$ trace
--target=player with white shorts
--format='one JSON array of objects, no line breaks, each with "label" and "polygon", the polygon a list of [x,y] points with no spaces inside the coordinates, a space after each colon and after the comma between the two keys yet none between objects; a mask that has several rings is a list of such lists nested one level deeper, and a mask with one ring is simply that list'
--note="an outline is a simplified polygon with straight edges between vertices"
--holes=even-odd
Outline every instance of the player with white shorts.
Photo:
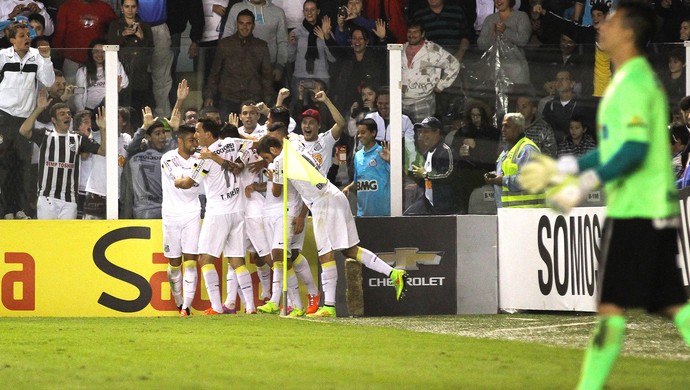
[{"label": "player with white shorts", "polygon": [[[201,223],[200,218],[200,211],[201,207],[198,194],[198,186],[191,186],[188,190],[175,187],[175,179],[189,176],[199,160],[195,153],[198,144],[194,136],[194,128],[182,125],[178,130],[177,142],[178,148],[167,152],[161,157],[162,209],[162,218],[164,253],[169,262],[167,272],[172,294],[181,316],[189,316],[192,302],[196,291],[197,273],[198,241]],[[184,276],[180,267],[184,266]]]}]

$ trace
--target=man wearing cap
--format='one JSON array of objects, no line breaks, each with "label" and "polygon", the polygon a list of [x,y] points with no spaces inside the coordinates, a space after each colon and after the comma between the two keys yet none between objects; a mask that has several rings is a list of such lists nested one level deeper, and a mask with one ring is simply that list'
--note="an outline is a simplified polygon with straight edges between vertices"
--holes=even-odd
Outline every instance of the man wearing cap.
[{"label": "man wearing cap", "polygon": [[320,116],[318,111],[313,109],[308,109],[301,114],[301,126],[303,134],[299,136],[298,141],[295,146],[299,152],[309,154],[319,165],[318,169],[326,177],[332,164],[333,151],[333,147],[340,137],[347,124],[344,118],[336,107],[324,92],[320,91],[314,95],[315,100],[324,103],[328,108],[336,123],[327,131],[319,134],[320,126]]},{"label": "man wearing cap", "polygon": [[412,165],[412,172],[415,177],[424,181],[424,195],[417,200],[405,211],[405,215],[434,214],[452,214],[457,211],[456,198],[452,184],[455,164],[453,153],[451,149],[444,141],[441,122],[436,117],[427,117],[420,123],[414,125],[416,131],[419,131],[419,142],[426,150],[424,157],[424,166]]},{"label": "man wearing cap", "polygon": [[494,186],[495,198],[498,207],[544,207],[544,193],[532,194],[523,191],[517,180],[522,167],[528,162],[533,154],[540,153],[539,147],[524,134],[525,122],[524,116],[519,113],[507,113],[503,119],[501,133],[506,142],[504,150],[497,159],[495,172],[485,174],[485,182]]}]

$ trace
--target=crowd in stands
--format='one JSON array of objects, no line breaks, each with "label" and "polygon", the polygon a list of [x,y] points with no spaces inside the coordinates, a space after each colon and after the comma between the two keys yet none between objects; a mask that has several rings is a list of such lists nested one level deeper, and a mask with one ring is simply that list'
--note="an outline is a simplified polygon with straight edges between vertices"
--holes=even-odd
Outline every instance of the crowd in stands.
[{"label": "crowd in stands", "polygon": [[[596,146],[595,110],[614,71],[607,55],[597,48],[597,29],[616,0],[391,0],[273,0],[3,0],[0,4],[0,96],[0,219],[42,218],[48,215],[70,216],[88,218],[105,218],[105,158],[99,153],[104,142],[101,113],[105,95],[104,45],[118,45],[118,162],[121,173],[120,216],[130,218],[159,218],[162,198],[160,157],[177,146],[174,135],[180,125],[194,126],[199,119],[209,118],[227,127],[227,131],[254,140],[273,111],[303,143],[316,142],[314,156],[329,180],[364,202],[374,187],[380,188],[379,198],[391,196],[385,176],[390,136],[390,99],[387,43],[402,43],[403,156],[390,156],[403,159],[406,214],[467,214],[472,192],[486,185],[497,185],[496,202],[501,207],[501,190],[516,193],[496,172],[523,137],[530,141],[527,149],[557,157],[565,154],[582,155]],[[669,134],[679,186],[690,184],[687,155],[690,100],[686,95],[684,41],[690,39],[690,3],[677,0],[661,0],[654,3],[661,26],[648,51],[669,99]],[[193,59],[195,83],[187,82],[177,68],[179,55]],[[69,213],[42,214],[37,205],[54,200],[67,203]],[[368,161],[356,152],[369,153],[382,170],[370,177],[362,172]],[[358,215],[386,215],[372,201]],[[179,53],[183,35],[191,40],[186,53]],[[68,146],[47,144],[67,137]],[[506,127],[520,131],[506,140]],[[50,152],[69,151],[58,161]],[[63,114],[69,115],[69,126],[65,126]]]}]

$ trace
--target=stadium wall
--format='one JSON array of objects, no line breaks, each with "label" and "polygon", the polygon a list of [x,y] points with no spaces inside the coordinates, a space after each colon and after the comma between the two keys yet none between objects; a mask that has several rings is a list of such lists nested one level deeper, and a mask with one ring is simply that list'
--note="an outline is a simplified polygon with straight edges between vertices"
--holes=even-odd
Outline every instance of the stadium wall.
[{"label": "stadium wall", "polygon": [[[362,246],[369,248],[391,264],[409,270],[411,284],[404,301],[397,302],[386,277],[363,269],[364,315],[488,314],[506,310],[558,310],[593,311],[599,250],[598,244],[604,217],[604,208],[579,208],[566,217],[544,209],[499,210],[498,216],[461,215],[451,216],[358,218],[357,222]],[[177,312],[169,290],[166,273],[167,263],[162,253],[162,234],[159,220],[81,221],[0,221],[0,316],[175,316]],[[682,212],[679,265],[686,287],[689,279],[690,229],[690,209],[687,195],[681,200]],[[349,315],[345,301],[346,282],[343,262],[339,261],[339,279],[337,295],[338,315]],[[319,275],[316,263],[316,250],[309,220],[304,252],[310,261],[315,280]],[[209,307],[204,285],[200,280],[193,307],[196,312]],[[222,281],[226,278],[227,263],[219,260],[215,265]],[[253,264],[247,264],[257,286],[258,282]]]}]

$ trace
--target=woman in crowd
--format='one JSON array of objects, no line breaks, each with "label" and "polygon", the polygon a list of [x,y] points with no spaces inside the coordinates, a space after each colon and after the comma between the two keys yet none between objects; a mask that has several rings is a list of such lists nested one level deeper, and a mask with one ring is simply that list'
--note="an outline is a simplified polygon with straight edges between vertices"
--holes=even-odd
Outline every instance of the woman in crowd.
[{"label": "woman in crowd", "polygon": [[[75,93],[75,103],[77,110],[89,109],[93,112],[98,107],[104,105],[105,91],[105,54],[103,47],[107,41],[103,39],[95,39],[90,44],[86,63],[78,69],[76,75],[77,93]],[[121,63],[118,60],[118,82],[119,90],[121,90],[129,85],[129,80]]]}]

